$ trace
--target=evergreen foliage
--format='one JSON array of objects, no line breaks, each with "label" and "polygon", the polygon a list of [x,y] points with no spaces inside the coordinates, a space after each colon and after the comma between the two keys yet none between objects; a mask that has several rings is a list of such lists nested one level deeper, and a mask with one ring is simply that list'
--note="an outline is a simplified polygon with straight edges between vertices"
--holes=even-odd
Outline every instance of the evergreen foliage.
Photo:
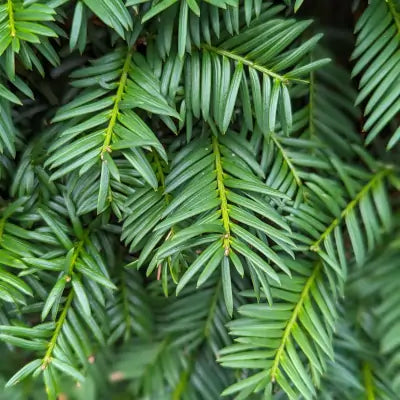
[{"label": "evergreen foliage", "polygon": [[211,400],[218,399],[255,400],[342,399],[397,400],[400,392],[400,226],[399,217],[400,5],[398,0],[362,0],[336,5],[354,17],[354,27],[325,29],[323,12],[309,0],[77,0],[4,0],[0,2],[0,302],[0,399],[60,399]]}]

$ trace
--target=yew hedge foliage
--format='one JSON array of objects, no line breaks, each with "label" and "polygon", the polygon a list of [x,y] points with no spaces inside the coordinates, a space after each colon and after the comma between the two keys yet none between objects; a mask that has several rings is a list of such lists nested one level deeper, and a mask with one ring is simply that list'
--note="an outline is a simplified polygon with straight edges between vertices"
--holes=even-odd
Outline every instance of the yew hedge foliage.
[{"label": "yew hedge foliage", "polygon": [[[396,0],[358,0],[322,6],[311,0],[1,0],[0,9],[0,399],[126,400],[257,400],[340,399],[395,400],[400,398],[400,227],[399,219],[400,3]],[[328,9],[343,13],[344,25],[335,26],[335,16]]]}]

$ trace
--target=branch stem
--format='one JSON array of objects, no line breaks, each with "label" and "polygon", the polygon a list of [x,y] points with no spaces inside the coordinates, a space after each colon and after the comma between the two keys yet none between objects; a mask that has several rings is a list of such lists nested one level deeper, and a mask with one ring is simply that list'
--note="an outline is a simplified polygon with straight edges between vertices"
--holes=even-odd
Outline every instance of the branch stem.
[{"label": "branch stem", "polygon": [[267,68],[252,61],[244,57],[227,50],[221,49],[207,44],[203,44],[202,48],[214,53],[224,56],[230,59],[234,60],[243,64],[275,79],[281,82],[287,83],[289,80],[304,83],[308,83],[308,81],[306,80],[294,78],[288,78],[283,75],[280,75]]},{"label": "branch stem", "polygon": [[[66,318],[67,314],[72,302],[74,295],[74,291],[71,286],[66,302],[62,311],[57,321],[55,330],[50,340],[48,348],[44,357],[42,361],[42,369],[45,369],[51,361],[51,357],[57,342],[58,337],[60,333]],[[87,230],[82,239],[76,246],[68,269],[68,274],[71,278],[78,256],[82,249],[89,231]]]},{"label": "branch stem", "polygon": [[275,382],[279,367],[280,362],[284,351],[294,326],[297,321],[299,314],[302,309],[304,302],[308,296],[316,278],[317,278],[320,272],[321,268],[321,263],[317,263],[311,275],[308,279],[302,291],[299,299],[294,309],[290,319],[287,324],[284,331],[281,343],[276,353],[270,374],[272,382]]},{"label": "branch stem", "polygon": [[295,167],[292,162],[290,158],[281,144],[277,136],[274,132],[270,131],[272,132],[269,133],[273,141],[279,150],[284,160],[287,164],[298,186],[301,186],[302,184],[301,178],[299,176]]},{"label": "branch stem", "polygon": [[47,350],[42,362],[42,369],[44,370],[48,365],[51,361],[51,357],[57,342],[58,337],[60,333],[66,318],[69,308],[71,305],[74,295],[73,288],[68,295],[67,300],[65,304],[62,312],[56,324],[56,327],[51,339]]},{"label": "branch stem", "polygon": [[13,39],[16,36],[15,21],[14,17],[13,0],[7,0],[7,9],[9,18],[10,34]]},{"label": "branch stem", "polygon": [[356,206],[362,199],[374,186],[377,182],[381,180],[388,175],[392,171],[389,169],[383,169],[376,173],[368,183],[364,186],[361,189],[352,201],[349,202],[342,212],[340,216],[334,219],[331,223],[320,236],[309,248],[313,251],[318,251],[321,243],[328,237],[335,228]]},{"label": "branch stem", "polygon": [[111,148],[110,146],[113,133],[119,112],[119,104],[122,99],[127,79],[131,61],[133,50],[134,49],[130,49],[127,54],[122,70],[120,79],[118,85],[117,92],[115,97],[114,104],[113,108],[111,112],[111,117],[106,130],[105,137],[102,148],[100,156],[102,160],[106,152],[111,152]]},{"label": "branch stem", "polygon": [[365,387],[366,397],[367,400],[374,400],[376,399],[375,394],[373,382],[373,377],[370,364],[364,361],[363,366],[363,375]]},{"label": "branch stem", "polygon": [[218,141],[216,137],[212,137],[212,142],[213,150],[215,158],[215,165],[217,177],[217,187],[219,195],[221,202],[221,212],[222,220],[225,231],[223,242],[223,246],[225,250],[225,256],[229,256],[230,246],[230,219],[229,215],[228,204],[226,194],[226,189],[224,183],[224,174],[222,166],[221,156]]},{"label": "branch stem", "polygon": [[400,14],[396,9],[396,5],[395,5],[393,0],[387,0],[387,3],[390,11],[393,16],[397,29],[398,33],[399,36],[400,34]]}]

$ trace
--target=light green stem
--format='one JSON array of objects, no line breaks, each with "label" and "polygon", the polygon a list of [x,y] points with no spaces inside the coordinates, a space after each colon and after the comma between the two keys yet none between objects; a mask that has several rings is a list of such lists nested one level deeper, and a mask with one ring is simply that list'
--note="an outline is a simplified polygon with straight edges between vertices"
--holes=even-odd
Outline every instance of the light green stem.
[{"label": "light green stem", "polygon": [[224,56],[228,58],[239,62],[243,64],[275,79],[281,82],[286,82],[290,80],[303,83],[308,83],[308,81],[306,80],[294,78],[290,79],[284,76],[278,74],[263,66],[257,64],[252,61],[247,59],[244,57],[223,49],[217,48],[207,44],[203,44],[201,47],[211,52]]},{"label": "light green stem", "polygon": [[110,145],[114,128],[116,123],[119,112],[119,104],[122,99],[126,83],[131,62],[132,54],[133,50],[132,49],[128,51],[123,67],[121,75],[118,86],[113,108],[111,112],[111,117],[107,127],[101,153],[101,158],[102,160],[105,152],[111,152],[111,148]]},{"label": "light green stem", "polygon": [[315,280],[318,276],[321,268],[321,264],[319,262],[315,267],[315,268],[312,274],[308,279],[301,293],[300,297],[286,326],[282,338],[281,343],[276,353],[270,374],[272,382],[275,382],[277,373],[279,369],[280,362],[289,338],[292,332],[294,326],[297,321],[299,314],[302,309],[304,302],[308,296],[309,292],[313,285]]},{"label": "light green stem", "polygon": [[287,164],[298,186],[301,186],[302,184],[301,178],[299,176],[295,167],[291,161],[290,157],[287,154],[285,150],[282,146],[277,136],[274,132],[270,132],[269,135],[270,133],[271,138],[279,150],[283,158]]},{"label": "light green stem", "polygon": [[377,182],[381,180],[392,171],[389,169],[383,169],[374,175],[372,179],[364,186],[351,202],[349,202],[339,217],[335,218],[329,226],[325,230],[320,236],[309,248],[313,251],[318,251],[321,243],[328,237],[335,228],[355,207],[361,200],[374,186]]},{"label": "light green stem", "polygon": [[215,165],[217,177],[217,187],[219,195],[221,202],[221,214],[225,233],[223,241],[223,246],[225,250],[225,255],[228,256],[230,249],[230,221],[226,193],[226,189],[224,183],[224,174],[222,166],[221,157],[218,141],[216,137],[213,137],[212,140],[213,150],[215,158]]},{"label": "light green stem", "polygon": [[393,1],[394,0],[387,0],[387,3],[390,11],[393,16],[397,28],[398,34],[399,36],[400,34],[400,15],[396,8],[396,6]]},{"label": "light green stem", "polygon": [[16,35],[15,23],[14,16],[13,1],[11,0],[7,0],[7,9],[9,18],[10,34],[13,39]]},{"label": "light green stem", "polygon": [[366,362],[364,362],[363,365],[363,375],[365,386],[365,390],[366,400],[374,400],[376,399],[375,394],[373,382],[373,377],[370,365]]},{"label": "light green stem", "polygon": [[51,361],[51,357],[57,342],[58,337],[60,333],[66,318],[67,314],[72,302],[74,295],[73,288],[68,295],[67,300],[65,304],[62,312],[56,324],[56,328],[49,343],[49,345],[45,355],[42,361],[42,369],[45,369]]},{"label": "light green stem", "polygon": [[[66,318],[67,314],[72,302],[74,295],[74,291],[71,286],[66,302],[62,311],[57,321],[55,330],[51,338],[45,355],[42,361],[42,369],[45,369],[51,361],[51,357],[54,349],[56,345],[57,341],[59,335]],[[67,279],[70,280],[78,257],[83,248],[84,243],[89,231],[87,231],[84,235],[82,240],[76,245],[68,270],[68,275]]]}]

